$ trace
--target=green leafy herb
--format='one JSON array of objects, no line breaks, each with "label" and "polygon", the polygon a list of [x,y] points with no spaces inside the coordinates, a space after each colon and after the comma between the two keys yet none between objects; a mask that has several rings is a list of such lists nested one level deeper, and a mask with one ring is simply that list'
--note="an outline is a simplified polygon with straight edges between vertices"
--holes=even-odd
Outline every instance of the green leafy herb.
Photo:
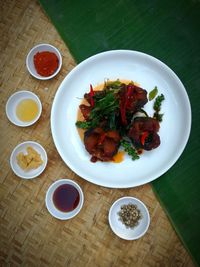
[{"label": "green leafy herb", "polygon": [[153,117],[160,122],[162,122],[163,118],[163,116],[164,114],[157,113],[155,112]]},{"label": "green leafy herb", "polygon": [[137,153],[136,149],[133,147],[129,141],[122,139],[120,143],[121,145],[124,149],[124,151],[128,153],[128,155],[132,157],[132,160],[136,160],[140,158],[138,154]]},{"label": "green leafy herb", "polygon": [[116,97],[114,92],[110,91],[107,91],[105,95],[102,98],[98,99],[95,100],[95,105],[90,114],[89,120],[91,121],[95,121],[98,126],[98,123],[106,119],[107,123],[111,130],[115,128],[115,117],[117,110],[119,107],[119,102]]},{"label": "green leafy herb", "polygon": [[105,83],[105,89],[109,89],[110,90],[115,89],[113,90],[120,89],[122,85],[123,84],[119,81],[121,80],[111,81],[107,80]]},{"label": "green leafy herb", "polygon": [[94,128],[98,126],[102,121],[106,122],[105,128],[106,127],[110,129],[116,129],[116,114],[117,110],[119,107],[119,102],[116,97],[114,92],[113,91],[109,91],[105,92],[104,90],[104,92],[105,93],[101,94],[101,97],[97,94],[94,95],[95,99],[95,103],[94,107],[90,113],[89,120],[87,121],[77,121],[75,125],[79,128],[86,129]]},{"label": "green leafy herb", "polygon": [[162,120],[163,116],[164,115],[159,113],[161,109],[161,105],[165,98],[163,94],[162,94],[158,96],[157,96],[154,103],[153,107],[155,111],[153,117],[159,121],[160,123]]},{"label": "green leafy herb", "polygon": [[153,100],[156,96],[158,92],[158,89],[156,85],[152,91],[150,91],[149,96],[149,101]]},{"label": "green leafy herb", "polygon": [[107,121],[109,121],[108,128],[112,130],[116,130],[116,115],[113,111],[109,116],[109,120]]},{"label": "green leafy herb", "polygon": [[91,126],[91,122],[89,121],[77,121],[76,124],[77,127],[83,129],[89,129]]},{"label": "green leafy herb", "polygon": [[155,100],[154,106],[153,107],[156,112],[159,112],[161,108],[162,101],[165,99],[163,94],[162,94],[158,96],[157,96]]}]

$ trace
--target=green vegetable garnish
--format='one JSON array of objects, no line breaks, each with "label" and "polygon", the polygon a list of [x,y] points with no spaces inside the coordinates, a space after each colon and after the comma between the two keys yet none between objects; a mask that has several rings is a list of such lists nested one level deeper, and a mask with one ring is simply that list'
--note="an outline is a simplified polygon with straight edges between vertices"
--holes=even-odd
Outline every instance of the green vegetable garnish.
[{"label": "green vegetable garnish", "polygon": [[140,158],[138,154],[137,153],[136,149],[131,145],[131,143],[123,139],[120,143],[121,145],[124,149],[124,151],[128,153],[128,155],[132,157],[132,160],[136,160]]},{"label": "green vegetable garnish", "polygon": [[157,113],[155,112],[153,117],[160,122],[162,122],[163,116],[164,114]]},{"label": "green vegetable garnish", "polygon": [[115,93],[112,91],[107,91],[105,95],[101,98],[99,99],[95,99],[95,105],[90,114],[89,121],[95,121],[95,124],[98,125],[98,123],[106,119],[107,123],[107,127],[108,127],[111,129],[115,129],[116,125],[115,118],[117,110],[119,107],[119,102],[115,96]]},{"label": "green vegetable garnish", "polygon": [[122,84],[119,80],[113,81],[109,81],[109,80],[105,82],[105,89],[113,90],[112,89],[114,90],[119,89],[120,89]]},{"label": "green vegetable garnish", "polygon": [[164,99],[165,99],[163,94],[162,94],[158,96],[157,96],[155,100],[154,106],[153,107],[156,112],[159,112],[161,108],[161,104]]},{"label": "green vegetable garnish", "polygon": [[160,122],[162,121],[163,114],[161,114],[159,113],[161,109],[161,105],[165,98],[163,94],[162,94],[158,96],[157,96],[154,103],[153,107],[155,111],[153,117],[156,119]]},{"label": "green vegetable garnish", "polygon": [[149,96],[149,101],[153,100],[156,96],[158,92],[158,89],[156,85],[152,91],[150,91]]},{"label": "green vegetable garnish", "polygon": [[85,121],[77,121],[76,124],[77,127],[83,129],[89,129],[91,126],[91,122]]},{"label": "green vegetable garnish", "polygon": [[108,91],[106,95],[97,101],[96,101],[95,105],[90,114],[90,119],[92,119],[96,117],[97,116],[104,116],[110,114],[110,112],[114,112],[119,105],[117,100],[113,92],[112,91]]},{"label": "green vegetable garnish", "polygon": [[104,127],[108,127],[110,129],[116,129],[116,122],[115,120],[116,116],[116,112],[119,107],[119,102],[115,96],[115,93],[112,91],[107,91],[102,94],[101,95],[100,99],[98,94],[97,93],[94,97],[95,103],[94,107],[91,112],[88,121],[77,121],[75,125],[79,128],[86,129],[94,128],[98,126],[100,122],[105,121],[107,122],[107,125]]}]

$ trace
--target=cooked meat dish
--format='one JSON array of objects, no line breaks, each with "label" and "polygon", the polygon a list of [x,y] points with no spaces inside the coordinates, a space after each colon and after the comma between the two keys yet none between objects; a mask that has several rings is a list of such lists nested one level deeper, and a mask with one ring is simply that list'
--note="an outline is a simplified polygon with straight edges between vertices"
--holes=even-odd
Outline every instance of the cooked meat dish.
[{"label": "cooked meat dish", "polygon": [[[133,157],[133,150],[136,151],[136,156],[138,150],[151,150],[157,148],[160,144],[160,138],[158,134],[160,126],[159,121],[155,118],[149,117],[147,113],[142,109],[148,101],[147,95],[147,91],[131,82],[126,84],[117,80],[118,81],[105,82],[103,90],[95,91],[90,84],[90,92],[84,94],[84,99],[86,100],[86,104],[82,103],[79,107],[84,119],[83,121],[77,121],[76,123],[77,127],[85,129],[84,138],[84,144],[86,149],[91,156],[91,162],[102,161],[112,161],[114,156],[116,155],[121,145],[123,145],[127,153]],[[137,116],[138,112],[143,113],[142,117]]]},{"label": "cooked meat dish", "polygon": [[96,162],[97,160],[106,161],[111,161],[113,157],[117,152],[120,144],[120,140],[121,138],[118,132],[113,130],[105,131],[101,128],[96,128],[88,130],[87,130],[84,135],[84,142],[86,150],[92,155],[91,162]]},{"label": "cooked meat dish", "polygon": [[158,132],[160,127],[159,123],[156,119],[148,117],[138,117],[140,118],[135,118],[128,133],[128,137],[133,141],[134,146],[138,149],[150,150],[154,149],[160,145],[160,138],[158,134],[156,133]]}]

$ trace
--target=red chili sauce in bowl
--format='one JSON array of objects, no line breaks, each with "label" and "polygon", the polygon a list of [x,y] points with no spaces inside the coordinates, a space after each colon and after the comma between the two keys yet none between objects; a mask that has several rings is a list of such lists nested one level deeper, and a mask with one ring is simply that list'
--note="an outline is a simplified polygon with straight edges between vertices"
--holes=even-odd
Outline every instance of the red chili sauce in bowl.
[{"label": "red chili sauce in bowl", "polygon": [[36,70],[39,75],[46,77],[50,76],[55,73],[55,72],[58,68],[59,64],[59,60],[56,54],[52,52],[47,51],[43,51],[41,52],[37,52],[34,56],[34,65]]}]

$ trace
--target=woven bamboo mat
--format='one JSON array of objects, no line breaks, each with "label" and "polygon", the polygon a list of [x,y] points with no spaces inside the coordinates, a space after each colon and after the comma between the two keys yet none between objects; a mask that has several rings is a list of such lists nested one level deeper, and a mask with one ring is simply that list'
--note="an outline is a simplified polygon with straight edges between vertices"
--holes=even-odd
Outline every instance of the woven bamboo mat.
[{"label": "woven bamboo mat", "polygon": [[[76,65],[67,48],[37,2],[33,0],[7,0],[1,2],[1,38],[0,43],[1,51],[0,97],[1,101],[0,110],[0,193],[0,266],[108,266],[155,266],[194,266],[190,257],[181,243],[152,191],[150,184],[131,189],[118,190],[105,188],[94,185],[82,179],[72,172],[62,161],[54,146],[50,130],[50,117],[51,105],[58,86],[66,75]],[[142,199],[149,209],[151,218],[151,225],[145,236],[137,241],[124,241],[113,234],[108,224],[108,212],[111,205],[117,198],[128,195]],[[68,177],[77,181],[83,189],[85,197],[83,209],[76,217],[68,221],[60,221],[52,217],[46,209],[44,200],[46,192],[51,183],[59,179]],[[9,165],[9,157],[14,147],[19,143],[28,140],[36,141],[45,147],[49,160],[45,172],[37,178],[32,180],[23,180],[14,175]],[[45,42],[55,45],[61,51],[63,58],[63,68],[57,77],[50,81],[39,81],[31,77],[26,69],[25,60],[28,51],[36,44]],[[33,126],[26,128],[20,128],[13,125],[7,120],[5,112],[5,105],[8,98],[13,92],[24,89],[35,92],[41,99],[43,106],[43,111],[40,120]]]}]

